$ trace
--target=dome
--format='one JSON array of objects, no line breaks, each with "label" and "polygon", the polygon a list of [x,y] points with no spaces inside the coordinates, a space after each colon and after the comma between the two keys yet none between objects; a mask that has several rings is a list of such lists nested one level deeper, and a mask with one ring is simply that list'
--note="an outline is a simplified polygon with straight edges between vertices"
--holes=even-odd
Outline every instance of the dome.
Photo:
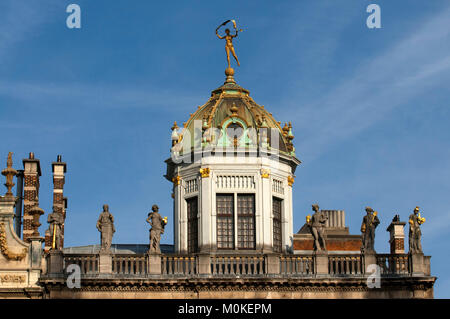
[{"label": "dome", "polygon": [[[172,128],[172,138],[174,149],[178,147],[180,152],[182,143],[185,154],[187,148],[194,149],[198,147],[214,146],[221,147],[257,148],[259,146],[275,149],[287,155],[295,156],[295,149],[292,142],[293,138],[291,123],[286,123],[283,128],[265,108],[254,101],[250,96],[249,91],[236,84],[232,74],[227,74],[227,78],[224,84],[211,92],[211,96],[208,101],[197,109],[183,125],[181,132],[176,123]],[[189,138],[181,143],[188,133]]]}]

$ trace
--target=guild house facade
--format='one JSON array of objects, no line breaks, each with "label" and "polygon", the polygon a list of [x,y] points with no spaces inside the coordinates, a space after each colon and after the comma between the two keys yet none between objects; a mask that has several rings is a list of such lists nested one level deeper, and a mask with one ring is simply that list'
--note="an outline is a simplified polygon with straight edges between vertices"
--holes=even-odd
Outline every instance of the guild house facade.
[{"label": "guild house facade", "polygon": [[[0,197],[0,298],[324,298],[433,298],[433,286],[436,279],[430,272],[430,257],[423,254],[420,227],[425,221],[417,206],[405,222],[395,215],[386,231],[390,232],[389,253],[379,253],[374,250],[375,232],[384,231],[378,228],[380,218],[372,208],[366,207],[361,214],[361,234],[349,234],[344,210],[324,210],[312,201],[312,210],[301,229],[294,233],[293,220],[294,212],[292,190],[296,183],[295,172],[302,167],[293,143],[294,137],[291,123],[282,124],[266,109],[253,100],[248,90],[237,84],[229,60],[229,52],[238,60],[227,39],[228,66],[224,84],[212,91],[206,103],[195,110],[180,128],[175,121],[171,129],[171,142],[165,177],[172,185],[173,215],[167,220],[159,214],[157,205],[153,205],[147,220],[151,227],[149,243],[128,245],[113,243],[115,230],[119,228],[105,203],[96,226],[101,234],[101,242],[88,246],[68,247],[64,246],[64,231],[68,202],[64,194],[67,166],[60,155],[51,163],[53,178],[53,210],[47,213],[39,207],[41,164],[34,153],[22,160],[23,167],[13,162],[12,153],[6,154],[6,168],[1,171],[5,178],[6,194]],[[159,245],[165,227],[174,227],[173,245]],[[41,223],[49,224],[44,234],[38,231]],[[405,225],[409,235],[405,239]],[[409,242],[407,251],[405,241]]]}]

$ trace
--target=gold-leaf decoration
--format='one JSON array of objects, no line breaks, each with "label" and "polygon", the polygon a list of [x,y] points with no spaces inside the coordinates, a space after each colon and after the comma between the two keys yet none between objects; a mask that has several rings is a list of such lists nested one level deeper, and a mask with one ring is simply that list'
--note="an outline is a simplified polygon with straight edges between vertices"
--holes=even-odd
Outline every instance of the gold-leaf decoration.
[{"label": "gold-leaf decoration", "polygon": [[202,168],[200,169],[200,173],[202,178],[206,178],[210,176],[210,168],[206,167],[208,168]]}]

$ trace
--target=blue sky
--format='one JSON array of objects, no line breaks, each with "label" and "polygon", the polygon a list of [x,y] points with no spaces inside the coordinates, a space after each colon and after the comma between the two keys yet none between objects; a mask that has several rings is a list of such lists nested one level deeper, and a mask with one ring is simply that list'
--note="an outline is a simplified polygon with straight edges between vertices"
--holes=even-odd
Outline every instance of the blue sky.
[{"label": "blue sky", "polygon": [[[0,155],[4,167],[8,151],[14,151],[15,168],[21,168],[21,160],[32,150],[40,160],[43,174],[41,179],[40,206],[47,212],[51,210],[52,186],[51,163],[61,153],[68,166],[65,189],[69,202],[66,224],[66,245],[86,245],[100,242],[95,223],[104,203],[108,203],[116,221],[115,243],[148,243],[148,229],[145,219],[153,203],[158,203],[163,216],[172,216],[171,184],[164,179],[165,169],[164,160],[169,157],[170,131],[173,121],[184,122],[195,109],[209,98],[210,91],[223,83],[226,63],[223,43],[215,37],[214,30],[223,21],[234,18],[244,30],[234,42],[241,66],[235,70],[238,83],[249,90],[256,102],[266,107],[280,121],[292,121],[297,155],[304,162],[297,168],[294,189],[294,232],[301,228],[312,202],[318,202],[322,209],[345,209],[350,233],[358,233],[365,206],[371,206],[379,212],[381,222],[376,235],[377,252],[389,252],[387,227],[396,213],[405,221],[416,205],[421,207],[427,220],[422,229],[424,253],[432,256],[432,273],[439,277],[435,287],[435,297],[450,298],[450,276],[447,271],[449,261],[450,193],[450,109],[448,103],[450,95],[450,3],[446,1],[362,1],[285,1],[280,4],[269,1],[151,1],[51,0],[29,1],[3,0],[0,4]],[[78,3],[82,10],[82,29],[67,29],[65,7],[71,3]],[[371,2],[381,6],[382,29],[368,29],[366,8]],[[172,232],[169,226],[162,242],[172,243]]]}]

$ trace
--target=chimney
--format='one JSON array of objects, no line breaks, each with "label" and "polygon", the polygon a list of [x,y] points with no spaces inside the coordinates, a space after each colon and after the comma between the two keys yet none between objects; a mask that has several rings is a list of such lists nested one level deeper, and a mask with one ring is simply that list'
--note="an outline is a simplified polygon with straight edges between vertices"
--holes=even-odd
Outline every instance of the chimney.
[{"label": "chimney", "polygon": [[17,201],[15,209],[15,215],[14,217],[15,221],[14,228],[16,233],[19,238],[21,237],[22,224],[22,220],[23,198],[23,186],[24,170],[17,170],[17,172],[18,172],[16,176],[17,180],[16,193]]},{"label": "chimney", "polygon": [[400,221],[400,216],[396,214],[391,223],[388,227],[387,230],[390,234],[390,241],[389,239],[390,247],[390,253],[393,254],[403,254],[405,253],[404,244],[404,237],[405,239],[404,231],[404,227],[406,223]]},{"label": "chimney", "polygon": [[[63,195],[63,191],[65,180],[66,167],[66,163],[62,161],[62,155],[57,155],[57,161],[52,163],[53,183],[53,212],[62,214],[64,221],[66,216],[66,205],[67,199]],[[51,232],[47,231],[45,241],[45,251],[48,251],[51,247],[52,242],[50,237],[50,233]],[[61,240],[61,247],[64,247],[64,223],[62,227]]]},{"label": "chimney", "polygon": [[38,199],[39,193],[39,177],[41,176],[40,161],[34,157],[34,153],[30,151],[28,159],[23,159],[24,170],[23,205],[23,240],[29,243],[29,238],[35,236],[38,231],[40,212],[41,211],[33,209],[39,205]]}]

